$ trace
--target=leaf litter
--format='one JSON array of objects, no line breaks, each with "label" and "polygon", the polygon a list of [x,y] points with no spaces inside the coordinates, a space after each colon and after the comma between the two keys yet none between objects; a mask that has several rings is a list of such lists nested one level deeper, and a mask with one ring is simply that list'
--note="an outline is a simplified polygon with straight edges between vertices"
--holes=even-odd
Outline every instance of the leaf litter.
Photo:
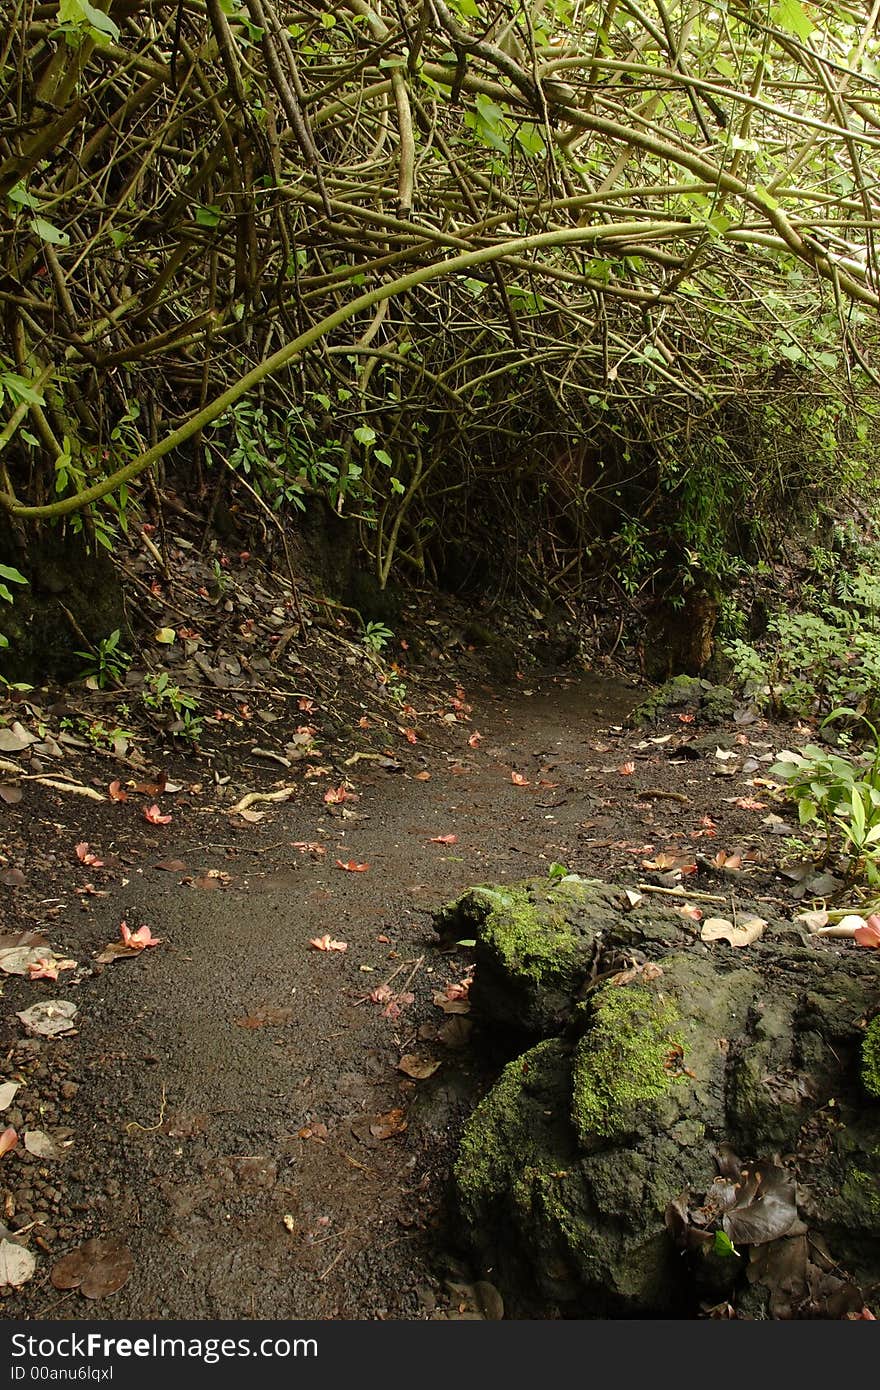
[{"label": "leaf litter", "polygon": [[78,1290],[86,1299],[95,1300],[117,1292],[124,1286],[134,1269],[134,1262],[129,1248],[120,1240],[109,1237],[87,1239],[80,1247],[59,1259],[51,1270],[50,1279],[55,1288],[61,1290]]}]

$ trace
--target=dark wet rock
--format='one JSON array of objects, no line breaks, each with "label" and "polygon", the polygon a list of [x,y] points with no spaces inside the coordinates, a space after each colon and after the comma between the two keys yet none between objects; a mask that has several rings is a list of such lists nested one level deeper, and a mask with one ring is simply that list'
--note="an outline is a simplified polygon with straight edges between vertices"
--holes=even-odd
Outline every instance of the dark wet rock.
[{"label": "dark wet rock", "polygon": [[508,1298],[540,1298],[582,1316],[696,1315],[701,1305],[730,1301],[750,1317],[840,1317],[861,1307],[880,1288],[880,1118],[876,1082],[880,965],[873,953],[804,944],[792,924],[770,921],[764,937],[746,950],[702,942],[671,904],[644,901],[626,912],[623,889],[569,879],[472,890],[440,915],[441,928],[469,921],[476,939],[477,968],[471,996],[476,1016],[551,1034],[509,1063],[466,1125],[455,1167],[455,1190],[474,1248]]}]

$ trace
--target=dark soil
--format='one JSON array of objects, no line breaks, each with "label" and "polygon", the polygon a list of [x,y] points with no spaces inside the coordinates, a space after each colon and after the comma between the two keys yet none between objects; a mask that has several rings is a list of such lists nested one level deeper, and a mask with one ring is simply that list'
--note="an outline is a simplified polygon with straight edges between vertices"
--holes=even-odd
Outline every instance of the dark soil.
[{"label": "dark soil", "polygon": [[[687,860],[740,850],[744,866],[733,875],[706,863],[686,883],[729,906],[739,893],[774,902],[777,914],[797,911],[788,882],[775,872],[783,840],[763,819],[783,811],[755,781],[769,764],[752,764],[795,736],[755,720],[716,731],[672,712],[646,734],[623,725],[640,692],[622,676],[562,674],[521,679],[507,692],[448,680],[419,696],[430,715],[413,719],[415,743],[392,722],[361,732],[351,709],[347,739],[323,746],[323,758],[285,771],[247,753],[260,735],[230,727],[230,746],[222,749],[223,725],[204,757],[174,755],[166,770],[181,790],[101,801],[27,781],[19,803],[3,806],[3,930],[44,930],[56,951],[80,963],[55,982],[3,977],[3,1077],[23,1084],[3,1118],[19,1132],[43,1129],[67,1145],[58,1160],[34,1158],[21,1142],[2,1158],[6,1222],[39,1258],[34,1279],[2,1300],[7,1318],[425,1318],[469,1316],[467,1266],[448,1204],[448,1177],[460,1127],[504,1060],[504,1039],[483,1035],[465,1014],[445,1013],[434,1000],[469,977],[468,948],[439,948],[431,913],[470,884],[541,875],[554,861],[582,874],[674,887],[675,869],[642,867],[665,850]],[[93,1235],[118,1238],[134,1255],[134,1272],[119,1292],[95,1302],[53,1288],[49,1275],[59,1257]],[[15,1011],[47,998],[69,998],[79,1006],[76,1034],[52,1039],[27,1037]],[[221,753],[238,767],[234,791],[296,785],[289,801],[252,803],[259,823],[229,813],[232,793],[211,776]],[[146,922],[162,944],[103,966],[94,961],[125,920],[132,931]],[[145,776],[83,752],[65,771],[104,792],[114,777],[135,784]],[[441,1064],[430,1079],[410,1079],[398,1066],[411,1053]],[[326,790],[344,785],[353,796],[342,804],[325,803]],[[149,825],[143,811],[155,801],[171,822]],[[103,866],[80,861],[74,847],[85,840]],[[309,946],[324,935],[347,944],[345,952]]]}]

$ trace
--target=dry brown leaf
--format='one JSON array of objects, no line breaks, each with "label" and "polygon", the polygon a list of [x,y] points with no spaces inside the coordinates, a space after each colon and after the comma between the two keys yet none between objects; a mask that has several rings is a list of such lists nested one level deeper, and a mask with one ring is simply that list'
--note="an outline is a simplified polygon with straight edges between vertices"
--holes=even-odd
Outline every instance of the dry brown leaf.
[{"label": "dry brown leaf", "polygon": [[27,1151],[37,1157],[45,1159],[58,1159],[61,1154],[54,1140],[43,1130],[29,1130],[24,1132],[24,1146]]},{"label": "dry brown leaf", "polygon": [[120,1290],[133,1272],[134,1264],[130,1249],[119,1241],[111,1238],[93,1238],[84,1242],[80,1247],[61,1258],[52,1269],[50,1278],[54,1287],[61,1290],[78,1289],[83,1296],[90,1299],[97,1299]]},{"label": "dry brown leaf", "polygon": [[703,941],[727,940],[732,947],[744,947],[750,945],[761,937],[767,925],[766,920],[753,916],[740,917],[736,925],[727,919],[719,918],[709,918],[704,922],[700,935]]},{"label": "dry brown leaf", "polygon": [[78,1007],[70,1001],[62,1000],[47,1000],[34,1005],[24,1011],[18,1011],[16,1015],[22,1022],[29,1033],[45,1036],[54,1036],[74,1031],[73,1019],[78,1012]]},{"label": "dry brown leaf", "polygon": [[0,1286],[20,1287],[32,1277],[36,1267],[36,1260],[33,1254],[17,1242],[4,1239],[0,1242]]},{"label": "dry brown leaf", "polygon": [[385,1113],[377,1116],[375,1120],[369,1126],[370,1134],[375,1138],[382,1140],[392,1137],[405,1131],[407,1127],[407,1123],[403,1108],[395,1108]]},{"label": "dry brown leaf", "polygon": [[404,1054],[398,1064],[398,1069],[406,1075],[417,1080],[426,1079],[435,1073],[441,1065],[441,1061],[413,1054]]},{"label": "dry brown leaf", "polygon": [[4,1110],[8,1108],[20,1088],[20,1083],[16,1082],[5,1082],[0,1085],[0,1110]]}]

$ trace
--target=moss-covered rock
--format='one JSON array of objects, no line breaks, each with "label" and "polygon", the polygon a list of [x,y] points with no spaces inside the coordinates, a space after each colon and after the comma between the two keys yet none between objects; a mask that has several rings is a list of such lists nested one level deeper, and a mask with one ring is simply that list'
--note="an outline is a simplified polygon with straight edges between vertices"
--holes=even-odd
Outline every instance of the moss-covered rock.
[{"label": "moss-covered rock", "polygon": [[[479,1258],[512,1301],[525,1289],[582,1316],[695,1315],[701,1299],[735,1300],[740,1287],[751,1316],[841,1316],[825,1311],[880,1282],[880,1109],[864,1098],[876,1074],[878,1029],[863,1030],[880,997],[880,964],[872,954],[804,944],[792,924],[771,921],[764,938],[746,952],[698,941],[672,906],[652,901],[631,909],[621,889],[593,882],[540,880],[505,889],[475,889],[444,911],[446,928],[469,921],[477,941],[477,971],[472,993],[484,1017],[555,1027],[557,1032],[512,1061],[467,1124],[453,1175],[458,1203]],[[733,1201],[743,1174],[787,1165],[796,1226],[761,1246],[755,1274],[762,1288],[747,1290],[748,1249],[725,1259],[715,1252],[710,1233],[720,1229],[724,1200]],[[666,1225],[675,1209],[696,1212],[698,1236],[684,1255]],[[836,1295],[812,1259],[817,1248],[846,1275]],[[784,1283],[795,1256],[803,1269],[790,1287]],[[479,988],[485,968],[491,988]]]},{"label": "moss-covered rock", "polygon": [[595,954],[596,924],[593,908],[597,886],[573,877],[563,880],[536,880],[506,888],[476,887],[443,909],[435,924],[442,935],[475,939],[479,979],[470,995],[474,1008],[511,1027],[539,1034],[555,1031],[571,1009]]},{"label": "moss-covered rock", "polygon": [[685,1080],[681,1031],[674,1031],[680,1015],[672,1001],[660,999],[648,988],[634,986],[624,989],[609,985],[602,988],[594,998],[592,1024],[577,1048],[574,1061],[572,1099],[572,1118],[582,1144],[639,1131],[646,1105],[666,1097],[674,1083]]},{"label": "moss-covered rock", "polygon": [[726,686],[713,684],[708,680],[686,675],[677,675],[658,687],[632,711],[629,722],[637,726],[655,724],[661,716],[671,710],[686,709],[697,713],[702,723],[712,725],[728,721],[733,715],[736,703],[733,691]]},{"label": "moss-covered rock", "polygon": [[865,1088],[872,1096],[880,1098],[880,1014],[868,1025],[862,1045],[862,1063],[861,1070],[862,1080]]}]

